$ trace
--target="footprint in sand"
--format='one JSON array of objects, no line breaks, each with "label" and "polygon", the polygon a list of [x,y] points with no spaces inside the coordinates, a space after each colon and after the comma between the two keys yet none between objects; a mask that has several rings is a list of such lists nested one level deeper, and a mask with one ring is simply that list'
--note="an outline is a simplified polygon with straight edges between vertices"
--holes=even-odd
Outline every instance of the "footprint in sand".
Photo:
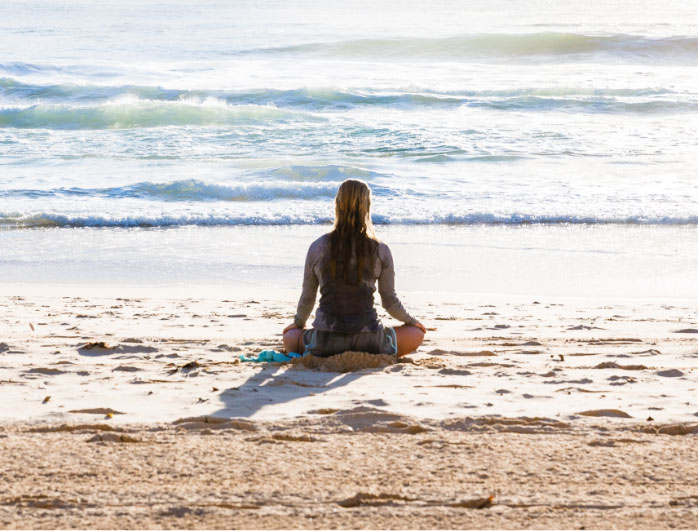
[{"label": "footprint in sand", "polygon": [[58,375],[67,373],[69,371],[64,371],[59,369],[49,368],[34,368],[25,372],[25,374],[31,374],[54,375]]},{"label": "footprint in sand", "polygon": [[611,369],[634,370],[645,370],[648,368],[643,365],[621,365],[614,362],[604,362],[592,367],[595,369]]},{"label": "footprint in sand", "polygon": [[456,376],[467,376],[472,374],[470,371],[461,369],[455,369],[445,368],[438,371],[439,374],[449,375]]},{"label": "footprint in sand", "polygon": [[191,417],[178,419],[173,422],[178,428],[189,430],[218,430],[231,429],[245,431],[256,431],[257,427],[252,422],[239,419],[232,419],[216,417],[203,416],[201,417]]},{"label": "footprint in sand", "polygon": [[370,506],[395,505],[396,502],[405,502],[414,501],[414,500],[403,496],[391,494],[377,494],[360,492],[349,498],[338,501],[337,504],[345,508],[354,508],[363,505]]},{"label": "footprint in sand", "polygon": [[63,424],[58,426],[44,426],[28,429],[27,432],[32,433],[43,433],[66,432],[99,431],[105,432],[106,431],[114,431],[113,427],[106,424],[85,424],[71,425]]},{"label": "footprint in sand", "polygon": [[346,426],[357,432],[380,433],[399,433],[412,435],[428,431],[428,428],[421,426],[408,417],[365,406],[361,406],[352,409],[340,410],[334,413],[332,417]]},{"label": "footprint in sand", "polygon": [[140,440],[125,434],[109,433],[105,433],[103,434],[97,434],[86,441],[89,442],[102,442],[125,443],[140,443],[144,442]]},{"label": "footprint in sand", "polygon": [[109,415],[124,415],[124,412],[117,411],[110,408],[91,408],[87,409],[73,410],[68,411],[69,413],[84,414]]},{"label": "footprint in sand", "polygon": [[615,409],[601,409],[597,410],[592,410],[584,411],[577,414],[584,416],[599,417],[631,418],[633,418],[630,415],[623,411]]},{"label": "footprint in sand", "polygon": [[630,383],[635,383],[638,381],[634,378],[629,376],[621,376],[615,375],[608,378],[609,381],[614,382],[609,385],[619,386],[624,385]]},{"label": "footprint in sand", "polygon": [[682,424],[675,424],[673,425],[669,425],[663,426],[656,428],[648,428],[646,431],[650,433],[654,433],[670,435],[689,435],[698,434],[698,425]]},{"label": "footprint in sand", "polygon": [[122,354],[126,353],[131,354],[138,354],[159,352],[157,348],[150,346],[142,345],[138,344],[134,345],[124,345],[118,344],[113,346],[103,341],[99,341],[95,342],[89,342],[77,348],[80,355],[87,356],[101,356],[115,354]]},{"label": "footprint in sand", "polygon": [[[321,409],[320,409],[308,411],[309,414],[327,415],[331,415],[340,411],[339,409],[329,408],[323,408]],[[696,413],[696,416],[698,416],[698,413]]]},{"label": "footprint in sand", "polygon": [[240,347],[234,346],[230,346],[226,344],[221,344],[214,348],[210,349],[210,351],[215,352],[224,352],[222,351],[231,352],[238,352],[242,350]]},{"label": "footprint in sand", "polygon": [[375,400],[370,400],[366,401],[366,403],[373,406],[382,407],[390,405],[384,400],[382,399],[373,399]]},{"label": "footprint in sand", "polygon": [[496,356],[495,352],[485,350],[476,352],[468,352],[448,351],[441,349],[434,349],[426,354],[433,355],[441,355],[464,356]]},{"label": "footprint in sand", "polygon": [[136,372],[144,370],[142,369],[134,366],[120,365],[112,370],[114,373],[114,371],[127,372]]},{"label": "footprint in sand", "polygon": [[656,374],[659,376],[666,377],[680,377],[684,375],[685,374],[681,371],[677,369],[670,369],[668,370],[658,371],[654,374]]}]

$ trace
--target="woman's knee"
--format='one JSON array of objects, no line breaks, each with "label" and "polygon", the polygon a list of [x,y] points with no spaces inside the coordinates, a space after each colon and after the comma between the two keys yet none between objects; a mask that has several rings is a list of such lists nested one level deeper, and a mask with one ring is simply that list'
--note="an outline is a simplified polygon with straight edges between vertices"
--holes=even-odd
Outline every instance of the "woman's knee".
[{"label": "woman's knee", "polygon": [[294,328],[284,332],[283,337],[283,341],[285,349],[289,352],[301,352],[304,350],[303,333],[303,329]]},{"label": "woman's knee", "polygon": [[424,332],[417,327],[410,325],[402,325],[402,326],[395,328],[397,338],[398,356],[401,356],[415,351],[422,344],[424,337]]},{"label": "woman's knee", "polygon": [[284,344],[285,344],[292,340],[296,340],[297,338],[297,330],[295,329],[290,329],[292,330],[287,330],[283,332],[283,340]]},{"label": "woman's knee", "polygon": [[415,343],[414,349],[416,350],[422,343],[424,339],[425,334],[420,328],[411,325],[407,325],[409,328],[409,332],[413,342]]}]

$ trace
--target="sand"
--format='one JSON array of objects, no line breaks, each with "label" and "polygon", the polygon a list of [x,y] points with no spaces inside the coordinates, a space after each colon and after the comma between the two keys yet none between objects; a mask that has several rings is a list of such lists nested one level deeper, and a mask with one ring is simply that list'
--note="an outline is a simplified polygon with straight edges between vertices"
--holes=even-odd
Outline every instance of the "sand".
[{"label": "sand", "polygon": [[85,289],[42,290],[19,286],[0,295],[0,526],[4,528],[144,527],[387,528],[698,528],[698,469],[694,456],[698,435],[698,301],[692,300],[517,299],[503,296],[443,297],[410,294],[406,302],[430,329],[422,349],[405,359],[351,353],[329,360],[309,359],[293,364],[242,364],[238,358],[268,348],[281,348],[280,331],[293,317],[293,294],[275,292],[227,294]]}]

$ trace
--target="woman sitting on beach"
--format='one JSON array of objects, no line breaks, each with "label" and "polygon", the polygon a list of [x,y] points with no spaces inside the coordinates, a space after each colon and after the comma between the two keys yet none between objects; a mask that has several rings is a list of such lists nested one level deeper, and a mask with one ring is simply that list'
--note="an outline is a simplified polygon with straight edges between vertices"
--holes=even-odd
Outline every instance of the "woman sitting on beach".
[{"label": "woman sitting on beach", "polygon": [[[284,329],[283,340],[287,352],[307,353],[319,356],[328,356],[348,351],[404,355],[417,350],[427,329],[405,310],[395,292],[393,259],[389,247],[375,238],[370,216],[371,191],[364,181],[348,179],[342,183],[335,198],[335,225],[333,231],[322,236],[311,244],[306,257],[302,292],[293,323]],[[383,306],[390,315],[406,324],[393,328],[383,326],[379,320],[374,305],[374,293],[376,289],[376,279]],[[318,286],[320,290],[320,300],[312,329],[304,330],[305,323],[314,307]]]}]

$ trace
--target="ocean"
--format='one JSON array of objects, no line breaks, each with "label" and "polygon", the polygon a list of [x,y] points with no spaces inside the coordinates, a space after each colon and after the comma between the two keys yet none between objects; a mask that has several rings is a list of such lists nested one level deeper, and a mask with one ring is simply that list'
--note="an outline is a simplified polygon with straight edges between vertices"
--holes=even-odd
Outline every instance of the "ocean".
[{"label": "ocean", "polygon": [[403,265],[404,284],[413,291],[452,280],[444,290],[551,292],[698,296],[695,271],[698,266],[698,23],[694,2],[613,1],[591,2],[520,0],[405,2],[126,1],[111,3],[65,0],[0,2],[0,282],[240,284],[292,287],[299,283],[305,246],[331,224],[336,186],[347,177],[366,179],[373,191],[373,219]]}]

